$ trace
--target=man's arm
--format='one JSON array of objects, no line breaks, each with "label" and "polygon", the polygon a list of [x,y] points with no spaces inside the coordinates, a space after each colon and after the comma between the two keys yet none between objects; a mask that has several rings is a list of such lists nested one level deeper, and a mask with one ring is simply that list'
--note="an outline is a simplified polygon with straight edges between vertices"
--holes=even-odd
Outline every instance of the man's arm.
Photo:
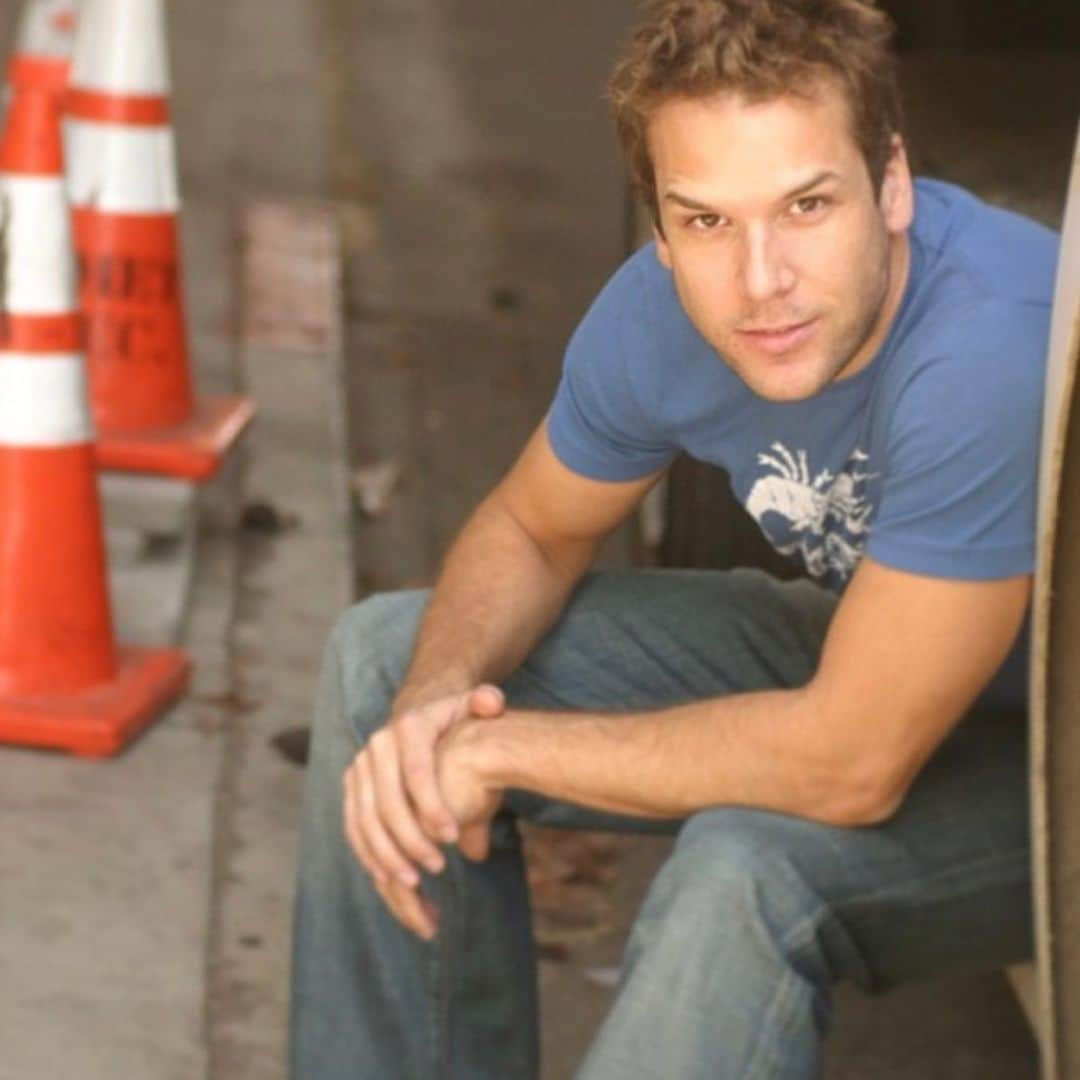
[{"label": "man's arm", "polygon": [[657,475],[626,483],[595,482],[564,467],[549,447],[545,426],[541,424],[508,474],[475,511],[448,553],[419,634],[411,664],[397,701],[399,707],[503,678],[516,669],[561,612],[570,593],[593,560],[600,543],[624,519],[657,479]]},{"label": "man's arm", "polygon": [[445,861],[433,840],[459,841],[464,852],[478,854],[486,842],[486,825],[459,833],[457,820],[444,799],[436,773],[435,748],[440,739],[469,717],[498,715],[504,703],[497,688],[483,685],[513,672],[554,621],[603,540],[631,511],[659,475],[618,483],[590,481],[563,466],[549,446],[545,425],[539,427],[508,474],[473,514],[449,552],[420,629],[412,661],[396,699],[389,724],[370,739],[345,774],[345,828],[352,847],[398,918],[425,937],[434,932],[433,912],[421,902],[416,864],[438,873]]},{"label": "man's arm", "polygon": [[816,676],[804,688],[755,692],[631,716],[508,712],[498,723],[467,723],[447,738],[440,763],[447,793],[459,814],[476,813],[505,787],[519,787],[600,809],[647,816],[680,817],[707,806],[738,805],[771,809],[838,825],[855,826],[882,821],[896,809],[924,763],[993,676],[1018,634],[1031,589],[1028,575],[992,582],[966,582],[923,577],[890,569],[864,558],[834,616]]}]

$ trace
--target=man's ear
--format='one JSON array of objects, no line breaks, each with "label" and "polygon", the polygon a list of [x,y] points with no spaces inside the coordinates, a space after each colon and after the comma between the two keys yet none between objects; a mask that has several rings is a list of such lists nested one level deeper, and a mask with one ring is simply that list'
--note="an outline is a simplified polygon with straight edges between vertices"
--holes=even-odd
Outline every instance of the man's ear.
[{"label": "man's ear", "polygon": [[886,165],[881,185],[879,204],[889,233],[900,233],[909,229],[914,217],[914,187],[903,139],[898,133],[892,136],[890,156]]},{"label": "man's ear", "polygon": [[669,270],[672,270],[672,264],[670,251],[665,237],[658,225],[654,223],[652,229],[658,259],[663,266]]}]

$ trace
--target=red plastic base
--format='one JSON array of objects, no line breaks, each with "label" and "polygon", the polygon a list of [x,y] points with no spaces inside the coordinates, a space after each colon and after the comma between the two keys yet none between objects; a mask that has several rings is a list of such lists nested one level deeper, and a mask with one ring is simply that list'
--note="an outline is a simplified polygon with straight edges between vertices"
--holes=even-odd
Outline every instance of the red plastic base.
[{"label": "red plastic base", "polygon": [[118,671],[112,682],[95,686],[76,693],[0,698],[0,742],[63,750],[85,757],[103,757],[116,754],[155,719],[163,707],[184,690],[190,674],[190,661],[181,650],[119,647],[117,657]]},{"label": "red plastic base", "polygon": [[225,455],[253,418],[255,410],[254,402],[248,397],[203,397],[196,401],[192,417],[185,423],[171,427],[135,432],[99,431],[95,457],[100,468],[161,474],[196,481],[210,480],[216,473]]}]

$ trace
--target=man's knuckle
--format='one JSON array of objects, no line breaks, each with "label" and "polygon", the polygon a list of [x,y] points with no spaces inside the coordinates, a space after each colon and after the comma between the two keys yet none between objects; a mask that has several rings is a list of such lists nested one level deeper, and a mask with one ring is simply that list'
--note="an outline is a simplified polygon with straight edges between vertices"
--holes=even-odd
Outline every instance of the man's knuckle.
[{"label": "man's knuckle", "polygon": [[360,830],[365,837],[372,838],[382,831],[382,824],[373,804],[370,800],[364,800],[358,808],[356,816]]},{"label": "man's knuckle", "polygon": [[407,839],[404,845],[407,853],[410,857],[418,862],[422,862],[431,857],[432,852],[432,848],[430,844],[426,842],[422,835],[417,831]]},{"label": "man's knuckle", "polygon": [[419,723],[419,718],[415,710],[408,710],[400,715],[397,719],[395,724],[400,734],[407,736],[415,732]]},{"label": "man's knuckle", "polygon": [[425,780],[433,776],[434,769],[430,756],[414,752],[407,757],[402,765],[403,775],[412,780]]},{"label": "man's knuckle", "polygon": [[371,838],[371,842],[381,863],[396,870],[400,870],[403,865],[403,860],[396,848],[386,835],[380,831],[377,835]]},{"label": "man's knuckle", "polygon": [[383,757],[388,753],[392,751],[394,738],[393,735],[388,728],[384,727],[374,733],[371,737],[369,745],[373,754],[378,757]]},{"label": "man's knuckle", "polygon": [[440,812],[436,809],[431,809],[423,814],[421,820],[425,833],[432,836],[440,834],[445,827],[449,824],[448,816]]}]

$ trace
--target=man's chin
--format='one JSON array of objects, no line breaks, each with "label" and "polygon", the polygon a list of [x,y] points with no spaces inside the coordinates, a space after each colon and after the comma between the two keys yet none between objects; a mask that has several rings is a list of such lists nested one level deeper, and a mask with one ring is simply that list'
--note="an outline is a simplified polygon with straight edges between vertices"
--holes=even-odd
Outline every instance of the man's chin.
[{"label": "man's chin", "polygon": [[780,403],[804,400],[818,394],[833,381],[833,375],[824,364],[811,358],[794,355],[789,357],[748,358],[742,357],[728,364],[752,392],[763,399]]},{"label": "man's chin", "polygon": [[829,384],[826,382],[809,385],[750,385],[750,389],[760,398],[776,403],[792,403],[809,399],[818,395]]}]

